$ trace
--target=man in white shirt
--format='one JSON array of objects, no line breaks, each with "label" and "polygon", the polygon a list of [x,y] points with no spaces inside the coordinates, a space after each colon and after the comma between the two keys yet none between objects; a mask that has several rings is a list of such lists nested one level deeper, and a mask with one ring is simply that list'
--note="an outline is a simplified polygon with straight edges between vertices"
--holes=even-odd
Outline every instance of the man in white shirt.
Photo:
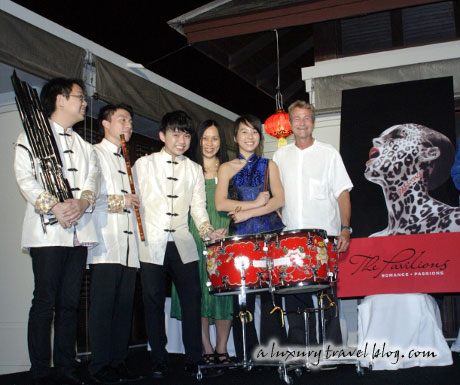
[{"label": "man in white shirt", "polygon": [[[29,316],[28,331],[28,343],[33,384],[83,384],[76,371],[75,352],[77,317],[81,286],[85,271],[87,252],[87,247],[96,244],[98,240],[91,214],[99,190],[100,176],[95,153],[91,145],[71,129],[73,125],[84,119],[87,104],[83,81],[76,79],[56,78],[49,81],[43,88],[41,94],[41,101],[45,113],[50,119],[51,128],[63,166],[63,173],[68,181],[74,198],[61,202],[43,187],[41,175],[35,176],[31,164],[31,155],[29,142],[24,132],[18,137],[15,155],[14,168],[18,185],[27,202],[22,235],[22,247],[30,251],[34,275],[35,289]],[[53,319],[54,317],[54,337],[53,360],[58,378],[56,383],[50,374],[51,348],[50,344]],[[58,223],[45,225],[46,233],[42,227],[42,220],[47,224],[53,216]],[[34,158],[34,168],[41,172]]]},{"label": "man in white shirt", "polygon": [[[337,237],[337,252],[345,252],[349,246],[351,230],[350,224],[351,208],[349,192],[353,186],[344,166],[340,154],[331,145],[317,141],[312,135],[314,129],[315,117],[313,106],[303,101],[296,101],[289,106],[290,122],[296,141],[277,150],[273,157],[279,168],[281,180],[285,191],[285,205],[282,210],[283,221],[286,225],[285,230],[306,229],[324,229],[329,236]],[[296,314],[288,314],[289,326],[288,343],[305,345],[305,334],[303,316]],[[292,294],[285,297],[287,310],[291,310],[313,308],[311,294]],[[331,314],[329,326],[326,330],[326,338],[337,345],[341,344],[341,337],[340,328],[334,309]],[[314,317],[310,317],[310,337],[315,341],[316,331]]]},{"label": "man in white shirt", "polygon": [[205,182],[201,167],[183,155],[189,149],[192,135],[194,131],[190,117],[184,111],[175,111],[166,114],[162,119],[159,136],[165,145],[161,151],[138,159],[133,168],[133,173],[137,182],[136,190],[139,195],[141,212],[145,229],[145,242],[140,242],[141,275],[147,332],[153,365],[153,377],[160,378],[167,376],[167,359],[164,305],[166,276],[170,275],[179,295],[182,314],[182,337],[185,350],[185,373],[192,375],[197,374],[197,365],[202,361],[201,328],[201,294],[198,262],[199,258],[195,242],[188,228],[188,217],[190,213],[203,239],[207,238],[216,239],[224,236],[225,229],[214,230],[210,224],[206,208]]},{"label": "man in white shirt", "polygon": [[94,145],[101,171],[101,193],[96,202],[93,219],[98,232],[99,244],[88,251],[88,263],[91,268],[90,307],[89,318],[89,332],[92,356],[89,371],[96,383],[103,384],[112,384],[121,381],[139,379],[127,369],[125,361],[128,354],[128,345],[130,334],[136,275],[139,264],[137,237],[138,226],[135,211],[139,201],[137,195],[131,194],[126,164],[121,148],[121,134],[128,143],[133,131],[131,107],[121,104],[116,105],[108,104],[99,111],[99,126],[104,132],[104,137],[100,143]]}]

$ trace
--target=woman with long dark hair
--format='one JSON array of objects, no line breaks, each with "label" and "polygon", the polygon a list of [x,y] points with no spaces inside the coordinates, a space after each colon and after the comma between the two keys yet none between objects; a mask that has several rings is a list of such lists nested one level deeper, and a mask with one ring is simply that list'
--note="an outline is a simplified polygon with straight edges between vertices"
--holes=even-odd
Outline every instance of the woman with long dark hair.
[{"label": "woman with long dark hair", "polygon": [[[234,140],[238,146],[238,154],[237,158],[223,164],[219,169],[218,176],[219,180],[215,196],[217,209],[226,212],[232,218],[229,228],[230,235],[248,235],[274,231],[284,229],[284,224],[276,211],[284,205],[284,190],[281,182],[277,165],[271,160],[257,156],[256,151],[262,139],[262,125],[260,119],[252,115],[243,115],[234,122]],[[277,315],[270,315],[273,306],[270,294],[264,291],[261,295],[261,316],[260,339],[262,344],[267,344],[272,338],[276,338],[282,345],[286,340],[286,334],[280,319]],[[243,358],[241,321],[234,317],[233,332],[236,352],[239,359]],[[253,321],[246,325],[248,351],[251,352],[259,344]],[[255,304],[255,294],[247,294],[247,309],[254,314]],[[277,306],[281,306],[281,300],[278,295],[275,299]],[[234,308],[238,305],[238,297],[234,296]]]},{"label": "woman with long dark hair", "polygon": [[[227,344],[232,322],[233,305],[232,298],[225,296],[218,297],[208,294],[207,279],[206,258],[203,254],[204,244],[191,218],[190,221],[190,230],[195,240],[200,258],[199,262],[202,291],[201,309],[202,321],[202,340],[204,355],[204,359],[207,364],[218,363],[231,363],[227,351]],[[206,120],[198,127],[196,146],[194,160],[202,166],[205,178],[207,209],[211,224],[215,228],[224,228],[228,226],[229,219],[226,212],[220,212],[216,210],[214,197],[217,183],[217,174],[219,166],[228,160],[224,132],[215,120]],[[180,306],[178,296],[173,286],[171,298],[171,317],[181,319]],[[216,327],[216,346],[214,351],[210,338],[209,327],[213,322]]]}]

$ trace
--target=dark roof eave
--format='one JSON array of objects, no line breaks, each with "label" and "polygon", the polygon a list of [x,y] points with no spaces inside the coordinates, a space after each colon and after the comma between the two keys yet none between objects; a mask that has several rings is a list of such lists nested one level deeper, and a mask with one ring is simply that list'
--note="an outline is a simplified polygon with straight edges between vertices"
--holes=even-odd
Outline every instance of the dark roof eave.
[{"label": "dark roof eave", "polygon": [[[394,9],[437,2],[436,0],[321,0],[312,2],[297,4],[274,9],[273,8],[245,14],[193,22],[185,21],[182,25],[182,29],[190,44],[205,41],[288,27],[314,23]],[[178,27],[172,27],[180,32]],[[212,9],[208,12],[212,16]]]}]

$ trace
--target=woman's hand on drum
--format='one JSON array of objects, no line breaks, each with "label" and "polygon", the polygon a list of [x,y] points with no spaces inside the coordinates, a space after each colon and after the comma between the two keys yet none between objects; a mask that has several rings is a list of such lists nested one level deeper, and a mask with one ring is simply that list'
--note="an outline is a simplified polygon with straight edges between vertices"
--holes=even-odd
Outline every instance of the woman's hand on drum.
[{"label": "woman's hand on drum", "polygon": [[261,207],[265,206],[268,202],[270,198],[270,193],[267,191],[262,191],[264,192],[260,192],[254,202],[256,205],[256,207]]},{"label": "woman's hand on drum", "polygon": [[348,230],[344,229],[340,234],[338,238],[338,242],[337,249],[338,252],[344,252],[348,249],[350,242],[350,233]]},{"label": "woman's hand on drum", "polygon": [[208,236],[213,240],[224,238],[227,230],[226,228],[222,228],[220,229],[215,230],[211,232],[210,232]]}]

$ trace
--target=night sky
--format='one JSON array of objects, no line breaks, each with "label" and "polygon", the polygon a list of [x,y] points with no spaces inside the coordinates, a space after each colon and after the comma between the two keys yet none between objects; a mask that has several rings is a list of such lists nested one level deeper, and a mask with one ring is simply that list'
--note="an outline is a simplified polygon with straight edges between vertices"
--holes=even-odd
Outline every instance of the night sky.
[{"label": "night sky", "polygon": [[137,63],[141,63],[148,69],[238,114],[249,113],[257,114],[263,121],[274,112],[275,104],[274,100],[228,70],[191,47],[187,47],[187,39],[167,25],[167,21],[210,2],[206,0],[201,1],[195,0],[180,1],[176,0],[156,2],[142,2],[121,0],[103,1],[94,1],[42,0],[38,1],[16,0],[14,2],[87,38]]}]

